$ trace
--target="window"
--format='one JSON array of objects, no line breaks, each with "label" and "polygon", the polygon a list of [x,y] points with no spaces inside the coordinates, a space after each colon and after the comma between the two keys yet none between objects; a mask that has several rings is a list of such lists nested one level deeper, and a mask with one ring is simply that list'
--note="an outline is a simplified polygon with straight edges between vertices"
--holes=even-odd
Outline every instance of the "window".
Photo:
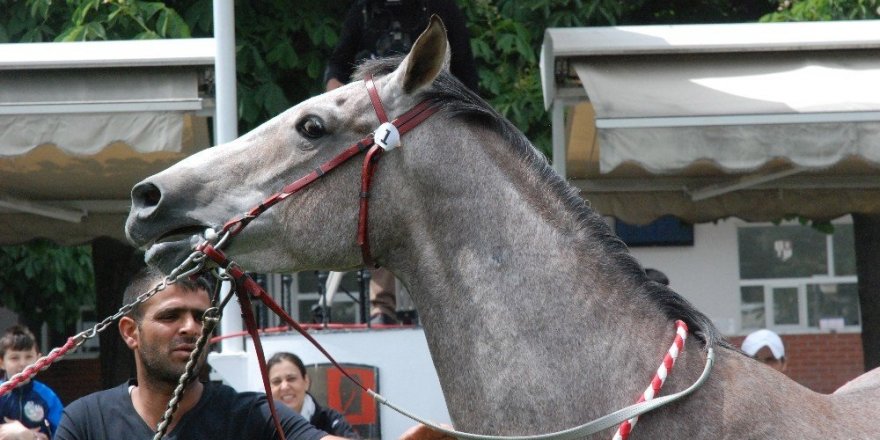
[{"label": "window", "polygon": [[765,315],[766,311],[763,286],[743,286],[741,289],[741,304],[742,328],[761,328],[765,327]]},{"label": "window", "polygon": [[740,257],[740,279],[799,278],[828,273],[827,262],[826,235],[805,226],[771,226],[769,227],[756,227],[740,228],[738,238]]},{"label": "window", "polygon": [[777,325],[795,325],[799,324],[799,308],[798,287],[772,288],[773,308],[773,322]]},{"label": "window", "polygon": [[826,234],[803,225],[755,226],[740,227],[738,231],[738,240],[740,275],[740,306],[741,328],[746,331],[765,327],[780,330],[859,330],[860,316],[855,263],[853,229],[851,224],[835,224],[834,233]]},{"label": "window", "polygon": [[830,283],[826,284],[813,284],[807,285],[808,324],[812,327],[818,327],[821,319],[843,319],[843,325],[848,326],[859,325],[860,321],[858,290],[856,283],[843,283],[837,284]]},{"label": "window", "polygon": [[614,224],[615,232],[628,247],[645,246],[694,246],[694,233],[693,226],[671,215],[666,215],[649,224],[643,226],[631,225],[616,219]]},{"label": "window", "polygon": [[[270,274],[254,276],[255,280],[262,285],[275,301],[295,319],[300,322],[316,322],[312,307],[317,306],[329,272],[305,271],[289,275]],[[361,289],[358,271],[344,273],[338,292],[333,299],[330,318],[332,323],[360,323],[360,299]],[[285,324],[279,318],[257,301],[257,322],[262,327],[273,327]],[[366,280],[364,288],[368,289]]]},{"label": "window", "polygon": [[[334,297],[331,306],[331,322],[338,323],[359,323],[359,312],[360,288],[357,271],[344,273],[338,292]],[[312,308],[318,304],[320,299],[320,293],[323,289],[327,279],[327,272],[308,271],[297,273],[299,291],[298,302],[299,315],[306,321],[311,321],[312,315]]]}]

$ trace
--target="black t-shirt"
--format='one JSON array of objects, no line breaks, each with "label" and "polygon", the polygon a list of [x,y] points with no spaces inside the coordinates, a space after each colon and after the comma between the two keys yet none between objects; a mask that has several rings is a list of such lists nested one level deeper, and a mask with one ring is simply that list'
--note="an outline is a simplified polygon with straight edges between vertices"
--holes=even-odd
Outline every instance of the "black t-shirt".
[{"label": "black t-shirt", "polygon": [[[240,393],[225,385],[207,383],[199,402],[181,418],[173,430],[163,438],[169,440],[189,440],[193,439],[222,440],[228,439],[269,440],[278,439],[265,395],[261,393],[248,392]],[[74,402],[65,409],[54,440],[81,440],[152,439],[155,434],[154,427],[149,427],[136,412],[129,394],[130,383],[125,383],[117,387],[91,394]],[[281,425],[288,440],[318,440],[328,434],[315,428],[299,415],[283,405],[276,405]]]},{"label": "black t-shirt", "polygon": [[454,0],[402,0],[398,2],[389,2],[382,0],[361,0],[355,2],[349,10],[344,22],[339,42],[330,56],[324,78],[325,83],[331,78],[335,78],[344,83],[348,83],[355,66],[365,59],[375,57],[382,57],[396,54],[403,55],[409,51],[416,38],[427,28],[431,14],[438,14],[446,28],[451,51],[450,72],[466,86],[476,92],[478,87],[478,77],[470,45],[470,37],[465,17]]},{"label": "black t-shirt", "polygon": [[317,428],[325,431],[332,435],[352,439],[360,438],[359,436],[349,423],[346,420],[343,415],[331,408],[319,406],[312,396],[315,406],[315,412],[310,419],[310,423]]}]

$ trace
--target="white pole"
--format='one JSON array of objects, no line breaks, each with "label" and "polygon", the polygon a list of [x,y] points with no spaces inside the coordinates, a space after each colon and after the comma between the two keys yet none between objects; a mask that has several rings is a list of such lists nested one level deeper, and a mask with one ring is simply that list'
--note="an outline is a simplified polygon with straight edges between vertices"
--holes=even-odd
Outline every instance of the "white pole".
[{"label": "white pole", "polygon": [[325,296],[319,299],[319,304],[323,307],[331,307],[333,303],[333,299],[338,290],[345,272],[335,272],[331,271],[329,274],[325,284]]},{"label": "white pole", "polygon": [[238,138],[237,125],[236,71],[235,46],[235,25],[233,0],[213,0],[214,16],[214,38],[216,46],[215,63],[215,86],[216,90],[215,139],[217,144],[226,143]]},{"label": "white pole", "polygon": [[554,100],[551,110],[552,161],[554,170],[564,179],[567,179],[566,158],[565,120],[565,105],[563,101],[559,100]]},{"label": "white pole", "polygon": [[[213,0],[214,26],[214,40],[216,45],[215,64],[215,76],[216,104],[214,120],[215,141],[218,145],[232,141],[238,137],[237,128],[236,68],[235,51],[235,33],[234,4],[233,0]],[[229,334],[241,331],[243,327],[239,304],[231,300],[223,310],[223,318],[220,323],[221,334]],[[244,338],[228,338],[221,341],[221,353],[244,353]],[[221,288],[221,297],[225,297],[230,291],[230,283],[224,282]]]}]

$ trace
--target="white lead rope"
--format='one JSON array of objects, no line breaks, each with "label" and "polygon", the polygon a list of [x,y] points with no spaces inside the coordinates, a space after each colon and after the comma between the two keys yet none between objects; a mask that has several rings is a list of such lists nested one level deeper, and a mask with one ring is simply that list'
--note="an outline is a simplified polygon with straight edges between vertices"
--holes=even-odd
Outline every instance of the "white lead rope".
[{"label": "white lead rope", "polygon": [[708,347],[706,364],[700,377],[688,388],[680,392],[646,401],[629,406],[579,426],[553,433],[523,436],[494,436],[468,433],[445,428],[434,422],[428,421],[405,410],[393,404],[374,391],[368,390],[371,396],[378,402],[415,421],[426,425],[435,430],[460,439],[471,440],[568,440],[582,438],[587,436],[615,426],[626,420],[639,416],[689,395],[701,386],[708,378],[715,359],[714,348]]}]

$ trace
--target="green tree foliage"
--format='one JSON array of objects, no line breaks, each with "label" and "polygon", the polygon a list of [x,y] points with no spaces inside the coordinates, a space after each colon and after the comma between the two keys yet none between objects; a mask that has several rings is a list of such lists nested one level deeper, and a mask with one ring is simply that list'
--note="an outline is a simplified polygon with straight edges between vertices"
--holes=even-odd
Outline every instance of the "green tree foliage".
[{"label": "green tree foliage", "polygon": [[[248,131],[297,103],[324,91],[322,79],[327,57],[339,39],[342,20],[348,7],[348,2],[312,0],[297,0],[295,6],[287,0],[266,0],[257,2],[235,2],[237,72],[239,127],[241,133]],[[184,11],[184,16],[196,34],[211,34],[211,0],[197,0],[194,5]]]},{"label": "green tree foliage", "polygon": [[761,22],[808,21],[860,20],[880,18],[880,1],[876,0],[784,0],[779,3],[776,11],[761,18]]},{"label": "green tree foliage", "polygon": [[0,22],[0,43],[13,42],[85,41],[94,40],[143,39],[166,38],[186,38],[190,36],[189,27],[175,10],[164,2],[155,2],[135,0],[69,0],[65,1],[43,0],[0,0],[0,10],[5,11]]},{"label": "green tree foliage", "polygon": [[715,23],[753,22],[763,15],[773,11],[775,4],[775,0],[741,0],[737,1],[721,0],[671,0],[662,2],[627,2],[628,8],[624,10],[618,22],[623,25]]},{"label": "green tree foliage", "polygon": [[[349,2],[312,0],[297,0],[294,4],[288,0],[265,0],[256,2],[235,1],[237,86],[239,133],[247,132],[295,104],[324,91],[322,78],[327,56],[336,44]],[[213,35],[212,0],[190,0],[186,1],[166,1],[165,4],[179,11],[194,37],[209,37]]]},{"label": "green tree foliage", "polygon": [[480,93],[497,110],[527,135],[539,149],[548,154],[551,148],[549,114],[544,110],[538,59],[545,28],[611,24],[621,13],[621,2],[608,0],[588,1],[547,0],[476,0],[459,3],[466,16],[471,36],[471,45],[477,66],[480,82]]},{"label": "green tree foliage", "polygon": [[53,330],[64,331],[76,322],[79,315],[78,311],[80,307],[94,304],[94,284],[91,251],[88,246],[65,247],[56,245],[46,241],[38,241],[25,245],[0,247],[0,267],[4,268],[0,273],[0,304],[23,316],[30,322],[46,322]]}]

